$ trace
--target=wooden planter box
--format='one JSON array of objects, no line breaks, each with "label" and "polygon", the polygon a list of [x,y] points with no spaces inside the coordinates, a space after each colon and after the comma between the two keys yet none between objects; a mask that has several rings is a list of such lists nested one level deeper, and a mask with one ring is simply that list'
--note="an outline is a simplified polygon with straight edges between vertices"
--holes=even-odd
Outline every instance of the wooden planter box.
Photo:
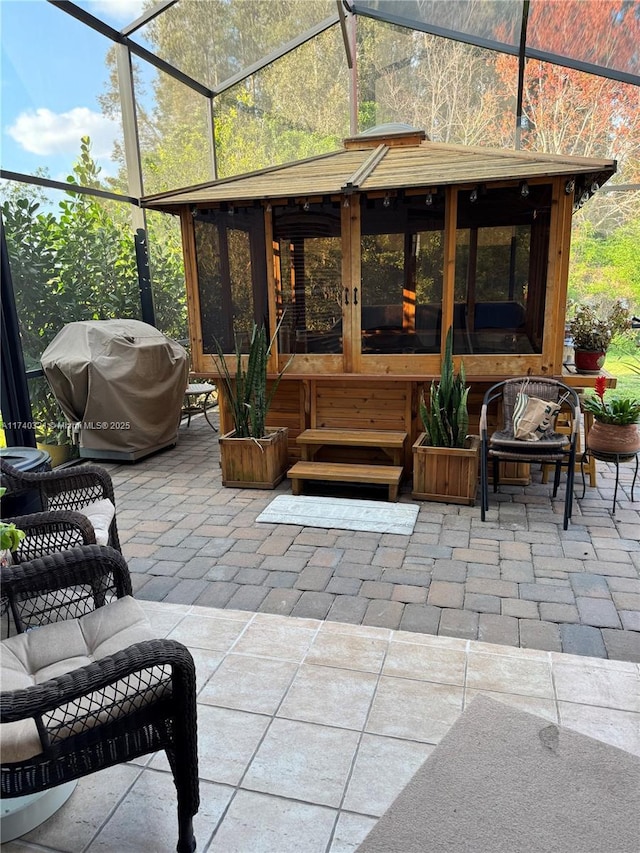
[{"label": "wooden planter box", "polygon": [[422,433],[413,445],[413,484],[412,497],[417,499],[470,505],[474,505],[477,488],[480,442],[479,436],[468,436],[468,448],[450,448],[434,447],[423,444],[427,434]]},{"label": "wooden planter box", "polygon": [[258,439],[246,438],[236,438],[234,432],[228,433],[219,438],[220,449],[223,487],[246,487],[260,489],[273,489],[283,480],[288,464],[288,428],[284,427],[270,432],[265,438]]}]

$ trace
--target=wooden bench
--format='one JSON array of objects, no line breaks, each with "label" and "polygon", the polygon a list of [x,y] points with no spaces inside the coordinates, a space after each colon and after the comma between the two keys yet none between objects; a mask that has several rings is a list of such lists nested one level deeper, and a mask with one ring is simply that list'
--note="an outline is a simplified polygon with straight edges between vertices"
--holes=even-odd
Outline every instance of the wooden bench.
[{"label": "wooden bench", "polygon": [[302,461],[312,461],[319,449],[325,446],[358,447],[382,449],[391,459],[394,466],[402,466],[404,447],[407,437],[407,433],[399,431],[382,430],[317,428],[305,430],[299,434],[296,440],[301,447]]},{"label": "wooden bench", "polygon": [[360,464],[331,463],[307,461],[302,461],[294,464],[292,468],[288,471],[287,476],[292,482],[292,491],[294,495],[302,494],[304,480],[311,480],[333,482],[367,483],[377,485],[387,485],[389,490],[389,501],[398,501],[398,491],[403,472],[402,466],[395,466]]}]

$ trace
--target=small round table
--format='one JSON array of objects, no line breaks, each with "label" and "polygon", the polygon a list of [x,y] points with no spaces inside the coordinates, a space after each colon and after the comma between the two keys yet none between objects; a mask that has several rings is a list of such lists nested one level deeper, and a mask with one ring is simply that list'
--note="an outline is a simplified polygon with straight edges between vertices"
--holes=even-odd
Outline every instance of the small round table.
[{"label": "small round table", "polygon": [[211,428],[217,431],[217,427],[210,421],[208,413],[209,408],[214,408],[217,404],[217,386],[207,383],[190,383],[185,391],[185,400],[186,404],[182,410],[182,416],[187,416],[187,426],[190,425],[191,416],[197,414],[203,414]]},{"label": "small round table", "polygon": [[585,497],[586,487],[584,465],[590,458],[613,464],[615,465],[616,473],[612,511],[612,515],[615,515],[615,511],[619,479],[619,467],[621,462],[627,462],[635,460],[635,466],[631,488],[631,501],[634,502],[634,488],[638,474],[640,459],[640,450],[634,452],[616,453],[607,453],[588,449],[582,454],[581,461],[581,471],[583,490],[580,500]]}]

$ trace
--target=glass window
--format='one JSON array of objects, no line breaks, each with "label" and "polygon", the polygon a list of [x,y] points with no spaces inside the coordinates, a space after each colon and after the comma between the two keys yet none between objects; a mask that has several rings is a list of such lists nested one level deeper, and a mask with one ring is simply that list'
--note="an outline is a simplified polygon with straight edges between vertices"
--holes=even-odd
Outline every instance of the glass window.
[{"label": "glass window", "polygon": [[444,194],[440,192],[400,199],[391,198],[363,199],[361,221],[361,332],[363,353],[434,353],[440,351],[440,339],[443,275]]},{"label": "glass window", "polygon": [[268,323],[266,265],[264,247],[264,213],[262,208],[230,209],[226,211],[211,211],[198,213],[195,223],[196,248],[203,350],[206,354],[217,354],[216,339],[225,354],[235,352],[237,343],[241,350],[246,351],[254,323]]},{"label": "glass window", "polygon": [[486,190],[481,188],[458,192],[458,217],[454,317],[454,353],[540,353],[542,349],[552,190],[550,185],[524,185]]},{"label": "glass window", "polygon": [[278,320],[281,324],[279,335],[279,348],[282,353],[304,352],[327,353],[342,353],[342,273],[341,211],[339,203],[306,203],[302,208],[278,207],[274,208],[274,261]]},{"label": "glass window", "polygon": [[[359,18],[357,31],[358,45],[358,106],[360,130],[390,122],[401,122],[426,131],[429,138],[435,142],[502,147],[514,147],[518,67],[517,58],[511,56],[364,18]],[[450,4],[438,3],[441,8],[448,8]]]}]

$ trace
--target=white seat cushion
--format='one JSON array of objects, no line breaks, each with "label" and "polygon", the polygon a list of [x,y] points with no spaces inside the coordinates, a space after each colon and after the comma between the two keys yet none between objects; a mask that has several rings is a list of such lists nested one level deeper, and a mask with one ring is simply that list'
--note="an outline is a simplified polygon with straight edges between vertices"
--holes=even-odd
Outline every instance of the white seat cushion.
[{"label": "white seat cushion", "polygon": [[215,390],[217,386],[207,383],[190,383],[187,387],[185,393],[187,395],[193,395],[198,396],[203,394],[207,394]]},{"label": "white seat cushion", "polygon": [[[130,596],[126,596],[79,618],[50,624],[4,640],[1,644],[1,684],[3,692],[26,688],[41,683],[110,655],[135,643],[156,637],[139,603]],[[3,763],[22,761],[43,751],[33,719],[0,725],[0,746]],[[102,703],[92,704],[90,721],[84,718],[84,726],[98,724]],[[88,706],[85,701],[82,708],[87,712]]]},{"label": "white seat cushion", "polygon": [[107,546],[109,541],[109,528],[115,515],[115,508],[110,499],[102,499],[91,503],[77,511],[81,513],[87,517],[91,523],[94,529],[97,544]]}]

